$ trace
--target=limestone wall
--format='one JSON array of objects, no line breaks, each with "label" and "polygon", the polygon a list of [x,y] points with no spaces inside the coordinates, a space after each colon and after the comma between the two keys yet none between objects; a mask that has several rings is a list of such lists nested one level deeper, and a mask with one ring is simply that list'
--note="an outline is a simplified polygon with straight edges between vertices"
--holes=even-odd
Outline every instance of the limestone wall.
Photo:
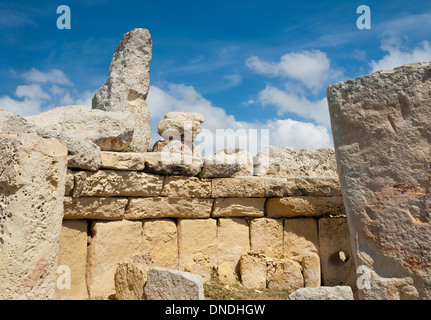
[{"label": "limestone wall", "polygon": [[[70,267],[71,289],[57,287],[57,298],[62,299],[80,299],[106,297],[115,294],[114,275],[118,262],[137,253],[150,252],[154,265],[200,274],[205,281],[209,280],[213,271],[218,270],[220,280],[231,281],[233,275],[246,286],[257,288],[285,288],[292,291],[300,287],[313,287],[324,285],[352,284],[355,276],[348,237],[348,231],[338,179],[326,178],[285,178],[249,176],[245,177],[200,179],[196,177],[172,176],[160,176],[144,172],[146,166],[117,164],[107,161],[102,156],[102,168],[97,171],[68,171],[64,204],[64,219],[60,243],[59,266],[64,265]],[[130,155],[130,159],[136,159],[136,155]]]}]

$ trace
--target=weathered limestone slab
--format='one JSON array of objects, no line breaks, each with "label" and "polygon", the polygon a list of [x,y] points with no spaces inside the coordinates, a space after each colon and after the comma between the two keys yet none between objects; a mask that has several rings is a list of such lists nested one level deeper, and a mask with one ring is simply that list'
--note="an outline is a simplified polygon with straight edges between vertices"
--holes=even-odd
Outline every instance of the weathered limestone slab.
[{"label": "weathered limestone slab", "polygon": [[[371,289],[360,290],[360,299],[386,299],[391,295],[404,299],[407,293],[408,298],[431,299],[431,249],[430,189],[431,163],[430,135],[431,125],[430,116],[431,62],[407,65],[391,70],[380,71],[369,75],[330,86],[327,92],[335,148],[342,191],[346,208],[356,266],[364,265],[370,267],[372,272]],[[392,280],[394,290],[389,290],[387,286]]]},{"label": "weathered limestone slab", "polygon": [[207,158],[203,159],[202,177],[206,178],[215,177],[223,178],[224,177],[247,176],[253,176],[253,160],[247,149],[235,147],[227,148],[219,150]]},{"label": "weathered limestone slab", "polygon": [[214,200],[214,208],[212,214],[213,217],[264,217],[264,210],[265,198],[219,198]]},{"label": "weathered limestone slab", "polygon": [[148,147],[151,132],[149,120],[150,116],[147,104],[147,97],[149,89],[149,65],[152,55],[152,42],[150,32],[146,29],[140,28],[136,28],[125,34],[120,42],[112,59],[109,71],[109,76],[107,80],[104,84],[95,94],[92,101],[92,108],[108,111],[120,111],[132,113],[134,121],[134,130],[132,143],[132,147],[140,152],[146,152]]},{"label": "weathered limestone slab", "polygon": [[149,271],[146,285],[144,291],[146,300],[204,300],[204,294],[202,278],[198,275],[180,271],[154,267]]},{"label": "weathered limestone slab", "polygon": [[146,252],[142,254],[136,254],[129,258],[127,258],[120,262],[117,266],[114,277],[115,291],[115,296],[116,300],[144,300],[144,287],[147,281],[147,275],[152,266],[152,262],[150,254]]},{"label": "weathered limestone slab", "polygon": [[227,261],[222,261],[219,265],[217,271],[218,278],[221,283],[228,285],[233,285],[237,283],[237,277],[235,272]]},{"label": "weathered limestone slab", "polygon": [[288,296],[288,300],[354,300],[352,290],[349,286],[335,286],[333,287],[306,288],[302,288],[297,290]]},{"label": "weathered limestone slab", "polygon": [[115,293],[115,289],[114,278],[117,265],[123,260],[134,255],[143,253],[142,223],[124,220],[120,221],[93,221],[92,226],[92,236],[90,244],[88,248],[88,258],[87,281],[90,298],[97,298],[101,297],[105,298]]},{"label": "weathered limestone slab", "polygon": [[260,177],[237,177],[233,178],[217,178],[212,180],[212,197],[217,198],[226,198],[230,197],[237,198],[261,198],[265,197],[265,180]]},{"label": "weathered limestone slab", "polygon": [[201,150],[199,146],[195,145],[191,142],[187,142],[179,140],[159,140],[152,146],[151,152],[155,153],[160,152],[171,154],[180,154],[188,156],[192,156],[197,158],[201,158],[202,156]]},{"label": "weathered limestone slab", "polygon": [[205,283],[210,279],[212,267],[217,267],[218,259],[217,225],[217,221],[214,219],[178,219],[178,235],[179,257],[179,268],[182,270],[198,274],[202,276]]},{"label": "weathered limestone slab", "polygon": [[168,268],[178,268],[178,239],[176,221],[169,219],[158,219],[156,220],[147,220],[143,221],[143,246],[144,250],[149,252],[154,265],[156,266]]},{"label": "weathered limestone slab", "polygon": [[57,140],[40,138],[35,134],[21,134],[19,135],[0,135],[0,299],[10,300],[15,299],[24,299],[37,300],[54,299],[60,235],[63,215],[63,197],[65,190],[67,154],[67,148]]},{"label": "weathered limestone slab", "polygon": [[162,187],[163,182],[161,177],[141,172],[129,171],[100,170],[96,172],[88,172],[82,171],[74,173],[75,179],[75,187],[73,193],[73,197],[102,197],[125,196],[134,196],[151,197],[159,195]]},{"label": "weathered limestone slab", "polygon": [[15,113],[10,111],[5,110],[0,108],[0,134],[6,134],[17,135],[21,133],[31,133],[36,131],[36,127],[35,127],[26,120]]},{"label": "weathered limestone slab", "polygon": [[68,169],[67,170],[66,180],[65,189],[65,196],[70,196],[72,193],[74,186],[74,176],[72,171]]},{"label": "weathered limestone slab", "polygon": [[87,259],[87,220],[63,220],[59,245],[58,266],[59,266],[58,270],[56,287],[56,299],[69,300],[84,300],[88,299],[88,294],[86,281]]},{"label": "weathered limestone slab", "polygon": [[329,218],[321,218],[318,223],[319,227],[319,239],[322,274],[323,285],[327,286],[346,285],[352,287],[356,292],[356,279],[357,277],[350,242],[350,237],[346,217],[333,217]]},{"label": "weathered limestone slab", "polygon": [[317,220],[313,218],[297,218],[293,219],[284,219],[284,226],[283,249],[284,256],[301,264],[303,268],[304,281],[304,285],[308,287],[318,287],[321,283],[321,273],[319,253],[319,241],[317,224]]},{"label": "weathered limestone slab", "polygon": [[310,177],[299,178],[287,179],[288,183],[287,188],[287,196],[303,196],[320,197],[324,197],[341,196],[341,192],[340,185],[338,177],[333,178],[329,177],[328,178]]},{"label": "weathered limestone slab", "polygon": [[158,124],[158,132],[160,136],[167,140],[173,139],[174,140],[179,140],[189,142],[193,142],[197,136],[202,130],[202,124],[204,121],[204,117],[202,114],[195,112],[167,112],[164,117]]},{"label": "weathered limestone slab", "polygon": [[100,168],[106,169],[119,170],[140,171],[144,171],[145,167],[145,160],[142,153],[128,152],[112,152],[102,151],[100,155],[101,157],[101,163]]},{"label": "weathered limestone slab", "polygon": [[[197,175],[201,172],[203,164],[201,157],[194,154],[190,155],[185,153],[154,152],[153,152],[149,152],[144,154],[145,160],[145,172],[161,175],[188,176],[192,177]],[[200,154],[200,148],[199,151]]]},{"label": "weathered limestone slab", "polygon": [[218,237],[218,256],[219,266],[224,262],[228,263],[233,271],[239,271],[239,261],[241,256],[250,250],[249,227],[247,220],[243,218],[220,218],[218,221],[217,231]]},{"label": "weathered limestone slab", "polygon": [[250,225],[250,236],[251,250],[263,250],[263,252],[267,257],[276,258],[282,256],[283,246],[283,221],[280,219],[259,218],[251,220]]},{"label": "weathered limestone slab", "polygon": [[265,208],[268,217],[274,218],[285,217],[291,217],[306,216],[304,217],[321,216],[327,214],[339,215],[344,213],[343,197],[339,196],[334,197],[297,197],[275,198],[271,198],[266,201]]},{"label": "weathered limestone slab", "polygon": [[66,197],[64,199],[64,219],[84,219],[107,220],[122,220],[124,216],[126,207],[128,203],[128,199],[124,198],[119,198],[83,197],[80,198]]},{"label": "weathered limestone slab", "polygon": [[266,258],[263,251],[258,250],[256,251],[251,251],[241,256],[240,261],[240,272],[242,285],[247,288],[262,289],[266,289],[267,273],[267,265]]},{"label": "weathered limestone slab", "polygon": [[289,259],[280,259],[269,258],[267,261],[267,287],[271,289],[282,290],[287,290],[291,292],[304,287],[304,281],[302,273],[302,269],[301,264],[296,261]]},{"label": "weathered limestone slab", "polygon": [[188,199],[159,197],[152,197],[150,198],[131,198],[125,214],[125,218],[130,220],[143,219],[166,218],[210,218],[212,207],[214,200],[212,199]]},{"label": "weathered limestone slab", "polygon": [[165,177],[162,190],[160,196],[166,197],[177,198],[211,198],[211,180],[207,179],[200,179],[196,177],[186,177],[177,176],[173,177]]}]

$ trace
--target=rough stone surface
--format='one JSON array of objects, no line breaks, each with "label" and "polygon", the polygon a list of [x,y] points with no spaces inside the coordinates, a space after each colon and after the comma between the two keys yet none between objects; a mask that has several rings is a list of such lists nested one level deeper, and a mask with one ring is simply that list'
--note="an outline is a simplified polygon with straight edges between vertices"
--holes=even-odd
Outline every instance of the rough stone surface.
[{"label": "rough stone surface", "polygon": [[65,196],[70,196],[72,193],[74,186],[74,176],[72,171],[68,169],[67,172],[66,179],[65,192]]},{"label": "rough stone surface", "polygon": [[223,262],[219,264],[217,271],[218,277],[221,283],[229,285],[233,285],[237,283],[237,280],[235,272],[227,261],[223,261]]},{"label": "rough stone surface", "polygon": [[287,179],[287,188],[286,186],[288,196],[299,196],[322,197],[326,197],[341,196],[341,192],[340,185],[338,177],[334,178],[305,177],[301,178]]},{"label": "rough stone surface", "polygon": [[31,133],[36,131],[36,127],[35,127],[26,120],[13,112],[5,110],[0,108],[0,134],[11,134],[16,135],[22,133]]},{"label": "rough stone surface", "polygon": [[211,180],[207,179],[200,179],[196,177],[186,177],[176,176],[174,177],[166,177],[164,180],[164,184],[160,196],[176,198],[211,198]]},{"label": "rough stone surface", "polygon": [[134,255],[143,253],[142,223],[124,220],[120,221],[93,221],[91,230],[92,236],[90,244],[88,248],[88,259],[87,280],[90,298],[107,298],[115,293],[115,288],[114,277],[118,263],[125,259]]},{"label": "rough stone surface", "polygon": [[212,197],[217,198],[226,198],[230,197],[237,198],[256,198],[265,197],[265,179],[258,177],[236,177],[232,178],[216,178],[212,180]]},{"label": "rough stone surface", "polygon": [[164,117],[158,124],[158,132],[160,136],[167,140],[173,139],[174,140],[178,140],[191,142],[195,140],[196,136],[203,130],[201,125],[204,121],[204,115],[194,112],[187,113],[185,112],[168,112]]},{"label": "rough stone surface", "polygon": [[243,148],[232,148],[226,148],[219,150],[212,155],[204,159],[202,173],[202,177],[208,178],[213,177],[220,177],[249,176],[253,176],[253,160],[251,156],[247,150]]},{"label": "rough stone surface", "polygon": [[218,261],[217,223],[216,219],[178,219],[178,234],[179,256],[179,268],[182,270],[198,274],[203,278],[204,282],[210,280],[212,267],[217,267]]},{"label": "rough stone surface", "polygon": [[181,154],[198,158],[202,157],[201,151],[200,147],[195,145],[191,142],[184,141],[178,140],[159,140],[152,146],[151,152],[163,152],[171,154],[173,153],[177,154]]},{"label": "rough stone surface", "polygon": [[15,299],[45,300],[54,298],[59,245],[63,214],[63,197],[65,190],[67,154],[66,147],[56,140],[41,138],[34,134],[0,135],[0,284],[0,299],[8,300]]},{"label": "rough stone surface", "polygon": [[[196,176],[201,172],[203,164],[201,157],[199,156],[182,153],[156,152],[150,152],[145,154],[145,172],[161,175],[189,176]],[[200,154],[200,148],[199,151]]]},{"label": "rough stone surface", "polygon": [[[57,274],[56,289],[56,299],[67,300],[84,300],[88,299],[88,294],[86,281],[87,259],[87,220],[63,220],[59,245],[58,265],[59,267]],[[67,283],[70,278],[70,287],[67,287]]]},{"label": "rough stone surface", "polygon": [[146,285],[144,290],[146,299],[149,300],[204,300],[204,293],[202,279],[199,275],[189,273],[175,270],[154,267],[149,271]]},{"label": "rough stone surface", "polygon": [[159,219],[155,220],[147,220],[143,221],[143,248],[150,253],[153,263],[156,266],[167,268],[172,268],[176,269],[178,266],[178,239],[176,221],[169,219]]},{"label": "rough stone surface", "polygon": [[304,287],[304,281],[302,273],[302,269],[301,264],[293,260],[284,258],[286,259],[267,259],[267,287],[271,289],[282,290],[287,290],[291,292]]},{"label": "rough stone surface", "polygon": [[337,286],[333,287],[329,287],[309,288],[302,288],[297,290],[288,296],[288,300],[354,300],[352,290],[349,286]]},{"label": "rough stone surface", "polygon": [[149,198],[131,198],[125,214],[126,219],[134,220],[139,219],[172,218],[210,218],[213,203],[214,199],[188,199],[159,197],[151,197]]},{"label": "rough stone surface", "polygon": [[107,220],[119,220],[123,219],[125,213],[125,209],[128,203],[128,199],[122,198],[117,198],[85,197],[81,198],[65,197],[64,200],[64,219],[84,219]]},{"label": "rough stone surface", "polygon": [[336,196],[334,197],[298,197],[272,198],[267,200],[265,206],[267,216],[272,218],[305,216],[303,217],[321,216],[327,214],[340,215],[338,214],[345,214],[342,196]]},{"label": "rough stone surface", "polygon": [[212,214],[213,217],[264,217],[264,210],[265,198],[219,198],[214,200],[214,206]]},{"label": "rough stone surface", "polygon": [[431,62],[407,65],[391,70],[380,71],[369,75],[330,86],[327,92],[336,155],[341,186],[347,214],[356,266],[365,265],[370,267],[374,275],[371,282],[371,289],[360,290],[360,299],[386,299],[391,294],[384,288],[392,281],[397,298],[403,298],[404,293],[416,291],[413,295],[420,299],[431,299],[431,253],[429,249],[431,245],[430,193],[431,159],[430,137],[431,123],[430,118]]},{"label": "rough stone surface", "polygon": [[134,196],[151,197],[159,195],[163,184],[161,177],[141,172],[129,171],[100,170],[96,172],[90,172],[82,171],[74,173],[75,181],[75,187],[73,193],[73,197],[102,197],[125,196]]},{"label": "rough stone surface", "polygon": [[144,171],[145,167],[145,160],[142,153],[126,152],[110,152],[102,151],[100,155],[101,157],[101,163],[100,167],[106,169],[120,170],[139,171]]},{"label": "rough stone surface", "polygon": [[317,177],[319,178],[326,177],[337,178],[337,170],[334,150],[330,149],[301,149],[298,153],[291,147],[269,146],[262,149],[255,158],[254,175],[268,175],[280,177]]},{"label": "rough stone surface", "polygon": [[147,275],[152,266],[152,261],[149,253],[145,253],[141,254],[137,254],[118,263],[114,276],[115,292],[115,296],[116,300],[144,300],[144,289],[147,279]]},{"label": "rough stone surface", "polygon": [[266,289],[267,269],[267,265],[266,258],[263,252],[258,250],[257,251],[253,250],[255,251],[250,251],[240,257],[240,272],[242,285],[247,288],[260,289]]},{"label": "rough stone surface", "polygon": [[263,250],[264,254],[268,257],[278,258],[282,255],[283,245],[283,221],[280,219],[259,218],[251,220],[250,226],[250,236],[251,250]]},{"label": "rough stone surface", "polygon": [[149,118],[149,110],[147,104],[147,97],[150,83],[149,76],[149,65],[152,55],[152,42],[150,34],[147,29],[138,28],[132,30],[124,35],[115,52],[112,59],[109,71],[109,77],[105,83],[95,94],[92,101],[92,108],[108,111],[117,111],[130,112],[134,120],[134,128],[133,139],[131,144],[133,148],[141,152],[146,152],[151,134]]}]

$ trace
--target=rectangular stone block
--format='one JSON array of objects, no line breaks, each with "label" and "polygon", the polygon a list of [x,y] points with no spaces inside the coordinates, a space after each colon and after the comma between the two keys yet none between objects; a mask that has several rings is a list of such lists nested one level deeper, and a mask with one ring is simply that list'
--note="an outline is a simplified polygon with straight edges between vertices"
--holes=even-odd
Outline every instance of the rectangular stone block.
[{"label": "rectangular stone block", "polygon": [[277,258],[282,255],[283,247],[283,221],[280,219],[259,218],[251,220],[250,225],[250,236],[251,250],[263,250],[267,257],[272,257]]},{"label": "rectangular stone block", "polygon": [[88,261],[87,280],[90,298],[107,298],[115,293],[114,277],[117,266],[123,259],[128,258],[135,254],[141,254],[143,250],[143,235],[142,222],[138,222],[123,220],[121,221],[93,221],[91,230],[92,236],[90,244],[88,248]]},{"label": "rectangular stone block", "polygon": [[143,221],[143,250],[150,253],[153,265],[166,268],[174,269],[178,269],[178,239],[176,221],[169,219],[160,219],[156,220],[147,220]]},{"label": "rectangular stone block", "polygon": [[208,218],[210,217],[214,199],[187,199],[158,197],[151,197],[149,198],[130,198],[128,207],[125,214],[125,218],[130,220],[162,218]]},{"label": "rectangular stone block", "polygon": [[218,237],[218,265],[220,266],[224,261],[228,262],[232,270],[239,271],[239,261],[241,256],[250,250],[249,225],[247,219],[241,218],[220,218],[218,221],[218,227],[217,231]]},{"label": "rectangular stone block", "polygon": [[343,202],[343,198],[340,196],[336,196],[332,197],[295,197],[275,198],[271,198],[266,201],[265,208],[267,216],[273,218],[306,216],[304,217],[321,216],[327,214],[331,214],[336,215],[345,214]]},{"label": "rectangular stone block", "polygon": [[175,198],[211,198],[211,179],[200,179],[196,177],[167,176],[164,180],[164,184],[160,196],[170,197]]},{"label": "rectangular stone block", "polygon": [[264,217],[264,210],[265,198],[220,198],[214,200],[214,206],[212,214],[213,217]]},{"label": "rectangular stone block", "polygon": [[287,188],[287,196],[303,196],[324,197],[341,196],[341,190],[339,180],[337,175],[333,178],[327,177],[328,178],[306,177],[287,179],[288,183]]},{"label": "rectangular stone block", "polygon": [[129,171],[100,170],[96,172],[81,171],[74,174],[75,178],[75,187],[73,193],[73,197],[106,197],[129,196],[150,197],[159,195],[163,184],[162,177],[141,172]]},{"label": "rectangular stone block", "polygon": [[265,197],[269,198],[276,197],[287,197],[288,195],[288,188],[290,184],[289,183],[287,178],[265,177],[261,177],[264,181],[265,187]]},{"label": "rectangular stone block", "polygon": [[107,220],[119,220],[123,219],[125,213],[125,209],[128,203],[128,198],[113,198],[91,197],[74,198],[72,197],[64,197],[64,219],[84,219]]},{"label": "rectangular stone block", "polygon": [[66,179],[65,192],[65,196],[67,196],[71,195],[74,187],[74,176],[73,171],[72,171],[69,169],[67,169]]},{"label": "rectangular stone block", "polygon": [[178,219],[178,235],[179,257],[179,266],[180,270],[198,274],[203,277],[204,282],[210,280],[212,267],[217,267],[218,257],[217,226],[217,220],[213,219]]},{"label": "rectangular stone block", "polygon": [[127,152],[115,152],[101,151],[100,158],[101,156],[101,168],[108,169],[119,170],[140,171],[144,171],[145,167],[145,162],[143,153]]},{"label": "rectangular stone block", "polygon": [[60,238],[59,247],[58,264],[56,288],[56,299],[67,300],[84,300],[88,299],[88,295],[86,279],[87,263],[87,220],[63,220]]},{"label": "rectangular stone block", "polygon": [[239,177],[235,178],[220,178],[212,180],[212,198],[227,198],[231,197],[238,198],[261,198],[265,197],[265,182],[263,178],[259,177]]}]

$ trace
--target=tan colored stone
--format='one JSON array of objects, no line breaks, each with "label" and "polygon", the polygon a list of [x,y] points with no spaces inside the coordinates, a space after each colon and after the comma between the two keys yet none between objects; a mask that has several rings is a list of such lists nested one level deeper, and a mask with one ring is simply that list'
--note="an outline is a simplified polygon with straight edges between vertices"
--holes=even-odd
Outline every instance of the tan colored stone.
[{"label": "tan colored stone", "polygon": [[54,299],[59,245],[63,214],[63,198],[65,191],[67,155],[67,148],[57,140],[40,138],[35,134],[22,134],[18,135],[0,135],[0,299],[9,300],[15,299],[34,300]]},{"label": "tan colored stone", "polygon": [[337,215],[344,214],[343,198],[339,195],[334,197],[297,197],[275,198],[271,198],[266,201],[265,207],[267,216],[272,218],[305,216],[303,217],[321,216],[327,214],[332,214]]},{"label": "tan colored stone", "polygon": [[250,250],[249,227],[247,220],[243,218],[220,218],[218,221],[218,227],[217,231],[218,237],[218,260],[227,262],[234,271],[239,271],[239,261],[241,256]]},{"label": "tan colored stone", "polygon": [[125,259],[118,264],[114,275],[115,291],[115,296],[116,300],[144,300],[144,287],[146,283],[148,273],[152,266],[151,255],[147,252],[143,254],[137,254]]},{"label": "tan colored stone", "polygon": [[213,203],[214,199],[186,199],[176,198],[154,197],[148,198],[131,198],[125,214],[125,218],[130,220],[162,218],[209,218],[211,213]]},{"label": "tan colored stone", "polygon": [[[86,281],[87,259],[87,221],[83,220],[63,220],[59,246],[58,264],[56,290],[56,299],[69,300],[83,300],[88,299],[88,294]],[[70,283],[70,287],[66,286]]]},{"label": "tan colored stone", "polygon": [[265,182],[263,178],[259,177],[237,177],[235,178],[220,178],[212,180],[212,197],[217,198],[226,198],[230,197],[239,198],[261,198],[265,197]]},{"label": "tan colored stone", "polygon": [[68,197],[64,197],[64,219],[85,219],[108,220],[119,220],[123,219],[125,213],[125,209],[128,203],[128,199],[124,198],[115,198],[87,197],[78,198]]},{"label": "tan colored stone", "polygon": [[185,271],[201,275],[205,282],[210,280],[211,270],[213,267],[217,268],[218,254],[217,231],[217,221],[214,219],[178,219],[178,234],[179,256],[179,269]]},{"label": "tan colored stone", "polygon": [[164,178],[164,184],[160,196],[164,196],[174,198],[211,198],[211,180],[207,179],[199,179],[196,177],[190,177],[173,176]]},{"label": "tan colored stone", "polygon": [[203,160],[204,162],[202,172],[202,177],[208,178],[217,177],[222,178],[244,176],[253,176],[253,160],[247,149],[236,147],[230,147],[221,149]]},{"label": "tan colored stone", "polygon": [[218,277],[221,283],[229,285],[233,285],[237,283],[237,280],[236,275],[229,262],[225,261],[223,261],[218,267],[217,271]]},{"label": "tan colored stone", "polygon": [[150,253],[153,263],[156,266],[174,269],[178,268],[178,241],[176,221],[168,219],[159,219],[157,220],[147,220],[143,221],[143,248]]},{"label": "tan colored stone", "polygon": [[74,176],[72,171],[68,169],[67,172],[66,179],[65,192],[65,196],[67,196],[71,195],[74,187]]},{"label": "tan colored stone", "polygon": [[348,226],[346,217],[334,217],[330,218],[323,218],[319,219],[319,236],[320,252],[322,271],[322,278],[324,286],[346,285],[351,286],[355,292],[356,274],[355,265],[352,256]]},{"label": "tan colored stone", "polygon": [[261,290],[266,288],[267,274],[267,265],[266,258],[262,251],[251,251],[241,256],[240,261],[240,272],[242,285],[247,288],[259,289]]},{"label": "tan colored stone", "polygon": [[213,217],[264,217],[264,208],[265,198],[219,198],[214,200],[214,208],[212,214]]},{"label": "tan colored stone", "polygon": [[302,258],[302,270],[304,281],[304,287],[315,288],[321,286],[321,266],[320,257],[316,254],[311,254]]},{"label": "tan colored stone", "polygon": [[263,250],[264,254],[268,257],[272,257],[276,258],[282,256],[283,240],[283,221],[280,219],[258,218],[251,220],[250,226],[250,236],[251,250]]},{"label": "tan colored stone", "polygon": [[267,259],[267,284],[268,288],[278,290],[287,290],[291,292],[304,287],[304,281],[302,273],[302,269],[301,265],[297,262],[293,260],[289,259]]},{"label": "tan colored stone", "polygon": [[90,244],[88,248],[88,261],[87,280],[90,298],[106,297],[115,294],[114,276],[118,263],[124,259],[130,257],[135,254],[143,253],[142,223],[124,220],[120,221],[93,221],[92,226],[92,236]]},{"label": "tan colored stone", "polygon": [[265,185],[265,196],[266,198],[279,197],[286,197],[289,195],[288,192],[289,182],[287,178],[266,177],[262,177],[263,180]]},{"label": "tan colored stone", "polygon": [[338,177],[329,177],[325,178],[311,177],[303,177],[299,178],[287,179],[287,196],[303,196],[320,197],[324,197],[341,196],[341,192],[340,185]]},{"label": "tan colored stone", "polygon": [[145,167],[145,161],[144,157],[142,153],[128,152],[112,152],[102,151],[100,155],[101,157],[101,166],[99,167],[106,169],[119,170],[140,171],[144,171]]},{"label": "tan colored stone", "polygon": [[125,196],[134,196],[147,197],[158,196],[161,190],[163,182],[161,177],[141,172],[126,171],[100,170],[96,172],[79,171],[74,174],[75,178],[75,186],[73,194],[74,197],[102,197]]}]

